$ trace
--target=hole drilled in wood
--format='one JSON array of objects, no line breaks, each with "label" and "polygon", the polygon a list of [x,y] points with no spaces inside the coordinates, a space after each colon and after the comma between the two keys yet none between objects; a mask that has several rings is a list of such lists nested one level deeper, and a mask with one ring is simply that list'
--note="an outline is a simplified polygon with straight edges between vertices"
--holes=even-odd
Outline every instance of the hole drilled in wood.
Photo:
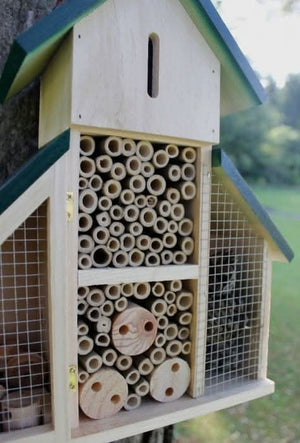
[{"label": "hole drilled in wood", "polygon": [[166,397],[167,395],[168,397],[173,395],[174,391],[175,390],[171,387],[170,387],[166,389],[165,393]]},{"label": "hole drilled in wood", "polygon": [[121,400],[120,396],[116,394],[117,395],[113,395],[111,398],[111,402],[115,404],[118,404]]},{"label": "hole drilled in wood", "polygon": [[122,325],[119,329],[119,333],[122,335],[124,335],[128,334],[129,330],[128,326],[126,325]]},{"label": "hole drilled in wood", "polygon": [[145,331],[149,332],[153,330],[154,326],[153,323],[148,321],[148,322],[145,323],[144,327]]},{"label": "hole drilled in wood", "polygon": [[99,392],[102,388],[102,384],[100,382],[96,382],[92,384],[91,389],[95,392]]}]

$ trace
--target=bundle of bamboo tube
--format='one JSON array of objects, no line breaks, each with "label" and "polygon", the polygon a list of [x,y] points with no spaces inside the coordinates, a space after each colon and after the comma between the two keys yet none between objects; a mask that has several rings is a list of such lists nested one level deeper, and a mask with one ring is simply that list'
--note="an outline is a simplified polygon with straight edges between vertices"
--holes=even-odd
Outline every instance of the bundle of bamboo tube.
[{"label": "bundle of bamboo tube", "polygon": [[[123,407],[127,411],[135,409],[141,405],[143,398],[149,395],[158,401],[170,401],[179,398],[186,390],[190,381],[189,357],[192,345],[190,330],[192,318],[193,294],[186,285],[186,281],[175,280],[162,282],[145,282],[103,285],[95,287],[78,287],[78,361],[79,398],[80,406],[84,413],[92,418],[103,418],[116,413]],[[100,388],[102,384],[107,385],[108,400]],[[96,409],[90,404],[95,401],[101,401],[102,406]],[[111,399],[114,395],[116,400],[111,406]]]},{"label": "bundle of bamboo tube", "polygon": [[183,264],[190,260],[194,250],[193,221],[186,215],[195,196],[197,191],[195,182],[196,170],[195,164],[197,155],[193,147],[180,147],[171,144],[153,146],[149,141],[138,141],[112,136],[104,138],[100,137],[82,136],[80,141],[79,182],[79,248],[78,265],[80,269],[99,268],[110,266],[116,267],[135,266],[154,266],[172,264]]}]

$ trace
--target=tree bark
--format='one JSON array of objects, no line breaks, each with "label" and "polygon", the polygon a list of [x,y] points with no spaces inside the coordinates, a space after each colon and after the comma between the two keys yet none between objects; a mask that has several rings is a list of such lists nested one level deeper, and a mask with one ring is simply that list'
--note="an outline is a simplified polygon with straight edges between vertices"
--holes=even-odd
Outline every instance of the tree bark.
[{"label": "tree bark", "polygon": [[[39,91],[39,81],[37,80],[30,85],[7,103],[0,107],[0,185],[18,169],[38,148]],[[26,30],[37,20],[52,10],[62,0],[2,0],[0,11],[0,72],[2,72],[10,47],[15,36]],[[119,440],[119,443],[171,443],[173,439],[173,428],[170,426],[130,438]]]}]

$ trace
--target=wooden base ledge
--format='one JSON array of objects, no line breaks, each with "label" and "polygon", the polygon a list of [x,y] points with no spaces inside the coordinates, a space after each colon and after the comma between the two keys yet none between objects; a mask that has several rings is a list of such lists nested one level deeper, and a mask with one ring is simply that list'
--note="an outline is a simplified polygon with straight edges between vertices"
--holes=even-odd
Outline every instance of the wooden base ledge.
[{"label": "wooden base ledge", "polygon": [[246,385],[240,386],[222,393],[217,393],[202,397],[198,399],[192,399],[187,396],[171,403],[156,403],[152,402],[151,406],[146,402],[139,408],[135,411],[127,412],[123,411],[113,417],[101,420],[91,420],[81,416],[79,428],[73,430],[72,437],[76,439],[76,443],[110,442],[122,438],[130,437],[137,434],[172,424],[233,406],[268,395],[274,392],[274,382],[268,379],[265,380],[252,382]]}]

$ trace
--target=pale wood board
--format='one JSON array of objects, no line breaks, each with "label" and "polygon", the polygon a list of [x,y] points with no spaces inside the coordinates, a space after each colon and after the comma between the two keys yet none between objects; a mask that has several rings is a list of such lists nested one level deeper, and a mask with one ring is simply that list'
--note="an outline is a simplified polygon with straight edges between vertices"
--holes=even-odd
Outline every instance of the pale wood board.
[{"label": "pale wood board", "polygon": [[53,426],[47,425],[41,425],[43,426],[34,427],[26,429],[16,431],[9,433],[5,433],[1,434],[1,443],[11,442],[26,443],[57,443],[57,433],[53,430]]}]

